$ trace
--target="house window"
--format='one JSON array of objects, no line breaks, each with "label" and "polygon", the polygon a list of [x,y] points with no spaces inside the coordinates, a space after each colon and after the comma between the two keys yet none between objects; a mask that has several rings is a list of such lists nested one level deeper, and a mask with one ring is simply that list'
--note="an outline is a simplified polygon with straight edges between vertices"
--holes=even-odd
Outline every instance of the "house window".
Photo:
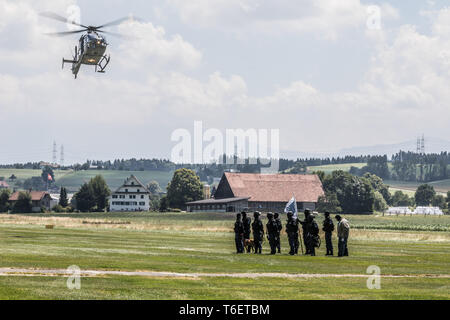
[{"label": "house window", "polygon": [[128,189],[125,189],[125,192],[128,193]]},{"label": "house window", "polygon": [[144,195],[141,195],[141,199],[144,199]]},{"label": "house window", "polygon": [[116,195],[112,195],[113,200],[114,199],[117,199],[119,197]]},{"label": "house window", "polygon": [[137,189],[138,194],[140,191],[140,189]]}]

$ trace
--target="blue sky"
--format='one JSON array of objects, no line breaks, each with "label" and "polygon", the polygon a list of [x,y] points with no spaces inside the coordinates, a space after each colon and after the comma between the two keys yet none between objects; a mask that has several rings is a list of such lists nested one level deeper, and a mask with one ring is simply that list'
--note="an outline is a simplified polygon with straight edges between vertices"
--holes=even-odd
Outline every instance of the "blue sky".
[{"label": "blue sky", "polygon": [[[137,157],[169,157],[174,143],[170,141],[171,132],[179,128],[193,129],[194,120],[203,120],[205,128],[249,128],[280,129],[280,146],[282,150],[305,152],[330,152],[355,146],[397,143],[413,139],[419,134],[448,139],[450,60],[450,12],[447,1],[418,1],[300,0],[296,1],[228,0],[107,1],[65,0],[56,2],[48,0],[0,0],[0,120],[9,137],[0,143],[0,162],[50,160],[53,140],[65,145],[66,162],[79,162],[88,158],[105,159]],[[137,35],[140,39],[131,42],[109,37],[112,60],[106,75],[96,74],[84,65],[77,81],[73,80],[69,70],[60,68],[61,56],[69,58],[78,37],[52,38],[44,36],[44,32],[66,30],[66,25],[37,16],[38,12],[51,10],[63,15],[71,5],[80,6],[82,23],[100,24],[131,13],[141,18],[141,22],[125,23],[110,30]],[[380,28],[370,29],[367,25],[370,16],[366,7],[377,5],[380,11]]]}]

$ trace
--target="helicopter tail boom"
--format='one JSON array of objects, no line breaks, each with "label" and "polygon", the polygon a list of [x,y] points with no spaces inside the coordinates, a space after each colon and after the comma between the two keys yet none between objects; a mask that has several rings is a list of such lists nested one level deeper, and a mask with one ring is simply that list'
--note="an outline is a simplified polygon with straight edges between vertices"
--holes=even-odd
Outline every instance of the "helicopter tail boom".
[{"label": "helicopter tail boom", "polygon": [[62,68],[64,68],[65,63],[71,63],[73,64],[78,62],[74,60],[68,60],[63,58],[62,61]]}]

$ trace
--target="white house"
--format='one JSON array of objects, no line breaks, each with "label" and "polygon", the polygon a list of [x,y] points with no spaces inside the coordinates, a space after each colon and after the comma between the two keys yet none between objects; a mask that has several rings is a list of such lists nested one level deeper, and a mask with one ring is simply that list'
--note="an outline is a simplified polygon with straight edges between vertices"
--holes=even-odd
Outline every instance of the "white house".
[{"label": "white house", "polygon": [[140,182],[133,174],[124,182],[124,184],[115,191],[109,198],[110,212],[124,211],[149,211],[150,207],[150,192],[145,185]]}]

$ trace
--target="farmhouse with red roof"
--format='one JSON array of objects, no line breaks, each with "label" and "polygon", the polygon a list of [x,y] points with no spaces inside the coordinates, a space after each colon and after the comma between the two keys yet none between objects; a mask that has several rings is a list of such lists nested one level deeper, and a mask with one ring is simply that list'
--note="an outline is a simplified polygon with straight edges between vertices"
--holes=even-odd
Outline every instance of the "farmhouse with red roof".
[{"label": "farmhouse with red roof", "polygon": [[[50,209],[51,201],[51,197],[49,193],[48,192],[40,191],[32,191],[28,193],[30,193],[32,202],[32,211],[35,212],[41,212],[42,207],[48,210]],[[15,192],[10,196],[9,200],[12,206],[13,206],[18,199],[19,197],[19,193],[21,192]]]},{"label": "farmhouse with red roof", "polygon": [[247,208],[251,211],[278,212],[283,212],[287,203],[294,195],[297,201],[298,210],[310,209],[315,210],[319,197],[324,195],[322,184],[317,175],[281,174],[262,174],[236,173],[226,172],[222,177],[220,182],[214,195],[214,199],[208,199],[187,203],[187,210],[192,212],[194,211],[237,212]]}]

